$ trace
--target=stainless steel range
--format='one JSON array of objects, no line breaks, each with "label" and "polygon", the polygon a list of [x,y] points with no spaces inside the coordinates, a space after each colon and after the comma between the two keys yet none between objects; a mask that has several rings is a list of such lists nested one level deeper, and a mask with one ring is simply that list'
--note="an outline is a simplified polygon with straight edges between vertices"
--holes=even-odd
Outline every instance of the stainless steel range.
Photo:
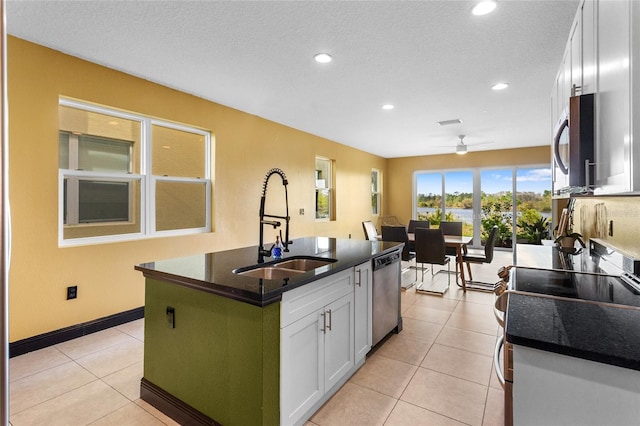
[{"label": "stainless steel range", "polygon": [[[494,312],[498,322],[504,329],[510,294],[528,294],[543,297],[610,306],[625,306],[640,307],[640,260],[613,248],[600,240],[592,239],[589,243],[589,255],[572,256],[560,253],[562,261],[557,263],[567,269],[545,269],[515,266],[501,268],[498,274],[501,279],[495,286],[496,297]],[[505,390],[505,425],[513,425],[513,346],[502,336],[498,341],[494,355],[494,362],[499,380]]]},{"label": "stainless steel range", "polygon": [[640,306],[640,261],[607,245],[599,240],[593,239],[590,243],[589,257],[590,261],[584,262],[569,262],[566,266],[572,269],[543,269],[528,267],[507,267],[508,273],[501,273],[502,280],[496,286],[495,293],[500,296],[505,290],[529,293],[542,294],[553,297],[576,299],[610,304],[632,306]]}]

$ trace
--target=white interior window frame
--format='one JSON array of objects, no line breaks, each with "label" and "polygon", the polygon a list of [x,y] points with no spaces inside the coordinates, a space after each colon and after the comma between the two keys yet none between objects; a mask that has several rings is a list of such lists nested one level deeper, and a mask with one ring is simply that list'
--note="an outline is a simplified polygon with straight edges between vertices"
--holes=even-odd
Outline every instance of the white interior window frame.
[{"label": "white interior window frame", "polygon": [[[60,96],[58,105],[140,122],[140,161],[138,174],[130,173],[94,172],[58,168],[58,247],[67,247],[129,241],[151,238],[187,235],[210,232],[212,223],[211,214],[212,209],[211,204],[211,133],[202,129],[136,114],[66,98]],[[65,177],[77,178],[88,177],[93,179],[121,181],[126,180],[138,180],[140,187],[140,224],[139,231],[130,233],[65,239],[64,234],[65,225],[64,218],[64,181]],[[204,136],[205,151],[203,160],[205,176],[197,178],[160,177],[151,175],[151,143],[151,129],[153,125],[163,126]],[[155,185],[158,180],[185,181],[205,184],[206,201],[205,199],[206,219],[203,227],[161,231],[155,231]],[[133,223],[131,218],[135,217],[133,191],[130,190],[129,217],[129,222],[118,221],[88,224],[79,224],[71,226],[100,226],[121,225],[125,223]],[[131,157],[130,170],[133,170],[133,151]]]}]

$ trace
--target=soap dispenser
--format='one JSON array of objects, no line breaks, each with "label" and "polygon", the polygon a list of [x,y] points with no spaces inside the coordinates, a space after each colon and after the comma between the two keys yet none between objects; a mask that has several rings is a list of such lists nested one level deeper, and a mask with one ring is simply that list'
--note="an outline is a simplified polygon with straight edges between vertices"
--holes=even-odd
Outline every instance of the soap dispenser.
[{"label": "soap dispenser", "polygon": [[272,255],[274,259],[280,259],[282,258],[283,248],[282,244],[280,240],[280,238],[277,234],[275,243],[272,250]]}]

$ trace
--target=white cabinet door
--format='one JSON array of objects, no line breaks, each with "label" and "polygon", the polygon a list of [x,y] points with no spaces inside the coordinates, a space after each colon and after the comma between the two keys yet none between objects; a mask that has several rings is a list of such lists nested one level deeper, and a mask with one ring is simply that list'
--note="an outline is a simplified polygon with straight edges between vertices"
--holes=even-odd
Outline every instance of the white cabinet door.
[{"label": "white cabinet door", "polygon": [[367,262],[355,267],[355,284],[354,299],[355,317],[354,321],[355,331],[355,362],[357,363],[362,360],[371,349],[372,339],[372,274],[371,262]]},{"label": "white cabinet door", "polygon": [[354,298],[353,293],[344,296],[329,305],[325,309],[325,332],[324,336],[325,340],[325,365],[324,367],[325,387],[326,392],[330,389],[354,366]]},{"label": "white cabinet door", "polygon": [[581,94],[591,94],[597,92],[596,81],[596,27],[595,0],[585,0],[582,7],[582,83]]},{"label": "white cabinet door", "polygon": [[575,19],[570,33],[569,44],[570,78],[569,91],[569,95],[573,96],[581,94],[583,81],[582,58],[582,13],[579,9]]},{"label": "white cabinet door", "polygon": [[513,352],[513,424],[518,426],[561,425],[638,425],[640,417],[640,371],[633,370],[522,346],[514,345]]},{"label": "white cabinet door", "polygon": [[597,6],[597,31],[598,49],[597,78],[598,94],[596,100],[596,164],[595,168],[597,192],[624,192],[632,190],[631,185],[631,113],[630,109],[631,101],[630,41],[631,21],[631,1],[598,1]]},{"label": "white cabinet door", "polygon": [[299,424],[320,404],[330,397],[331,388],[354,369],[354,270],[350,269],[298,288],[284,294],[281,306],[280,378],[280,425]]},{"label": "white cabinet door", "polygon": [[324,308],[306,316],[281,330],[281,385],[280,424],[285,425],[294,424],[317,402],[324,396],[324,365],[325,361],[324,326]]},{"label": "white cabinet door", "polygon": [[558,80],[558,106],[559,112],[562,116],[563,111],[568,111],[569,105],[569,99],[571,95],[571,56],[570,45],[567,43],[563,57],[561,68]]}]

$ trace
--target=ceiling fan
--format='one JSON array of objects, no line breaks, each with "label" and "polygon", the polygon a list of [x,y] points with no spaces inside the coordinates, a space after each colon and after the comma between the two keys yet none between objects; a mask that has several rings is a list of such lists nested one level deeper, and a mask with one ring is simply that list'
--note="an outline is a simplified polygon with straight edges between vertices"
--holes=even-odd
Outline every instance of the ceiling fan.
[{"label": "ceiling fan", "polygon": [[[468,145],[464,143],[464,139],[466,135],[458,135],[459,141],[459,142],[456,146],[456,154],[463,155],[467,153]],[[474,144],[472,145],[477,146],[489,144],[494,142],[482,142],[484,143]]]},{"label": "ceiling fan", "polygon": [[456,147],[456,154],[463,155],[467,153],[467,150],[468,146],[464,144],[464,140],[465,135],[458,135],[458,137],[460,140]]}]

